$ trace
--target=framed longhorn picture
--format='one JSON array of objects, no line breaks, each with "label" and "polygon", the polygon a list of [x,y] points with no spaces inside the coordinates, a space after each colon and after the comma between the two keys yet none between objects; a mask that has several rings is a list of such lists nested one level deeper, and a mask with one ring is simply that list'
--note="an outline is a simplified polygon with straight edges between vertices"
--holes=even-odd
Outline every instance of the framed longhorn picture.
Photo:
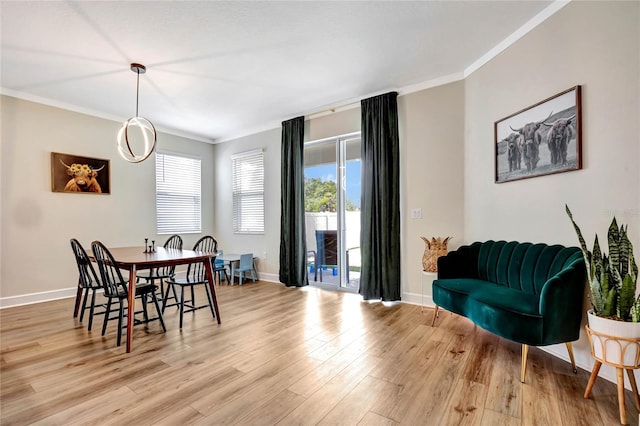
[{"label": "framed longhorn picture", "polygon": [[105,159],[100,159],[75,155],[51,152],[52,192],[79,193],[102,194],[110,194],[110,161]]},{"label": "framed longhorn picture", "polygon": [[576,86],[495,122],[494,126],[495,140],[495,182],[500,183],[581,169],[581,86]]}]

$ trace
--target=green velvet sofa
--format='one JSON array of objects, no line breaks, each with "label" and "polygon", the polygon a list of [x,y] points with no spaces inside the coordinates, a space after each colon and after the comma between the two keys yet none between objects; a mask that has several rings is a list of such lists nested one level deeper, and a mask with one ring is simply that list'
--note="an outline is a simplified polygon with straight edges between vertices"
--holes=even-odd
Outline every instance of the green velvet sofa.
[{"label": "green velvet sofa", "polygon": [[528,345],[541,346],[562,343],[566,344],[574,371],[577,372],[570,342],[578,340],[582,317],[582,304],[586,277],[583,255],[578,247],[499,241],[485,241],[463,246],[438,259],[438,277],[433,283],[433,300],[436,305],[432,325],[435,325],[439,307],[454,313],[465,316],[477,325],[499,336],[522,344],[521,382],[525,380]]}]

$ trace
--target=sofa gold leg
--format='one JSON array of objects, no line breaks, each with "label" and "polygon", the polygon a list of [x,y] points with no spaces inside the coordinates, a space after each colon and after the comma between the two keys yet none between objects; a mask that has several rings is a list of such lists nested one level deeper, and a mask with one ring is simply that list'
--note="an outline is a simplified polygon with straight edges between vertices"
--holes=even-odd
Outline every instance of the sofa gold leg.
[{"label": "sofa gold leg", "polygon": [[527,358],[529,347],[528,345],[524,344],[522,346],[522,353],[521,374],[521,382],[523,383],[525,382],[526,368]]},{"label": "sofa gold leg", "polygon": [[572,344],[569,342],[565,342],[566,345],[574,373],[577,373],[577,369],[576,365],[572,348]]},{"label": "sofa gold leg", "polygon": [[431,326],[434,327],[438,312],[439,308],[438,305],[435,305],[434,314],[433,313],[433,318]]}]

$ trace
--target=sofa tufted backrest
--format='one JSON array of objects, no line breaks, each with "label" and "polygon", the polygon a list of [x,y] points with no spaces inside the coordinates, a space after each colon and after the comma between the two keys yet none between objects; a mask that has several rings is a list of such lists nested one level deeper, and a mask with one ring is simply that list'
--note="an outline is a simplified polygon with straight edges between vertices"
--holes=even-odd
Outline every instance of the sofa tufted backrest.
[{"label": "sofa tufted backrest", "polygon": [[[563,269],[577,262],[583,262],[583,255],[578,247],[566,247],[559,245],[553,245],[498,241],[489,241],[474,244],[479,244],[478,259],[478,278],[532,294],[539,295],[544,283]],[[585,268],[582,263],[578,267]]]}]

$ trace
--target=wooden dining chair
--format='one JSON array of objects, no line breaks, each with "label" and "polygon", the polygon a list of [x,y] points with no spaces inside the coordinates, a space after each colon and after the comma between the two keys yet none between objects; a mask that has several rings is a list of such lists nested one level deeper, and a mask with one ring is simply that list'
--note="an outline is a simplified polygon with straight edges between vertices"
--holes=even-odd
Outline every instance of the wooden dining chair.
[{"label": "wooden dining chair", "polygon": [[[125,314],[125,305],[128,299],[128,286],[113,256],[104,244],[98,241],[92,242],[92,249],[95,259],[98,264],[100,272],[104,294],[108,299],[102,331],[102,335],[105,336],[108,321],[118,318],[117,341],[117,346],[121,345],[122,330]],[[166,328],[156,293],[158,286],[150,283],[143,283],[136,285],[135,292],[136,296],[141,296],[144,321],[134,321],[134,324],[145,323],[150,322],[147,306],[147,299],[150,295],[157,310],[157,318],[160,322],[163,332],[166,332]],[[118,316],[110,317],[111,311],[111,306],[114,300],[118,301]]]},{"label": "wooden dining chair", "polygon": [[[169,293],[169,287],[180,286],[180,295],[179,300],[180,316],[179,323],[181,329],[183,325],[183,317],[185,312],[190,312],[204,308],[209,307],[215,320],[216,316],[214,309],[214,300],[215,294],[212,295],[209,287],[204,264],[201,262],[189,263],[185,277],[171,277],[166,280],[167,286],[166,293]],[[217,242],[212,236],[204,236],[194,244],[193,250],[206,253],[217,253]],[[194,287],[199,285],[203,285],[208,299],[208,304],[204,304],[199,306],[196,304]],[[190,290],[191,300],[185,300],[185,289],[187,286]],[[167,307],[164,301],[167,295],[164,296],[162,311]],[[214,268],[215,256],[212,259],[212,271]]]},{"label": "wooden dining chair", "polygon": [[[153,269],[139,273],[136,278],[138,283],[141,278],[148,282],[155,284],[156,279],[160,285],[160,295],[164,300],[165,296],[165,288],[164,284],[167,279],[173,277],[175,274],[175,265],[172,265]],[[182,250],[183,246],[183,240],[179,235],[175,234],[167,239],[163,246],[166,249]],[[178,303],[175,291],[172,286],[173,294],[170,298],[167,291],[167,299],[172,299],[175,301],[169,305],[167,302],[166,306],[178,306]],[[163,299],[163,306],[165,306],[165,303]]]},{"label": "wooden dining chair", "polygon": [[[91,331],[93,319],[95,313],[101,314],[104,311],[95,312],[96,302],[96,291],[102,288],[101,283],[93,267],[92,263],[85,250],[77,239],[71,238],[70,242],[79,272],[78,285],[75,301],[74,318],[78,317],[80,311],[80,317],[79,321],[82,322],[84,317],[85,311],[89,308],[89,315],[88,330]],[[87,304],[89,293],[91,293],[91,301],[89,307]]]}]

